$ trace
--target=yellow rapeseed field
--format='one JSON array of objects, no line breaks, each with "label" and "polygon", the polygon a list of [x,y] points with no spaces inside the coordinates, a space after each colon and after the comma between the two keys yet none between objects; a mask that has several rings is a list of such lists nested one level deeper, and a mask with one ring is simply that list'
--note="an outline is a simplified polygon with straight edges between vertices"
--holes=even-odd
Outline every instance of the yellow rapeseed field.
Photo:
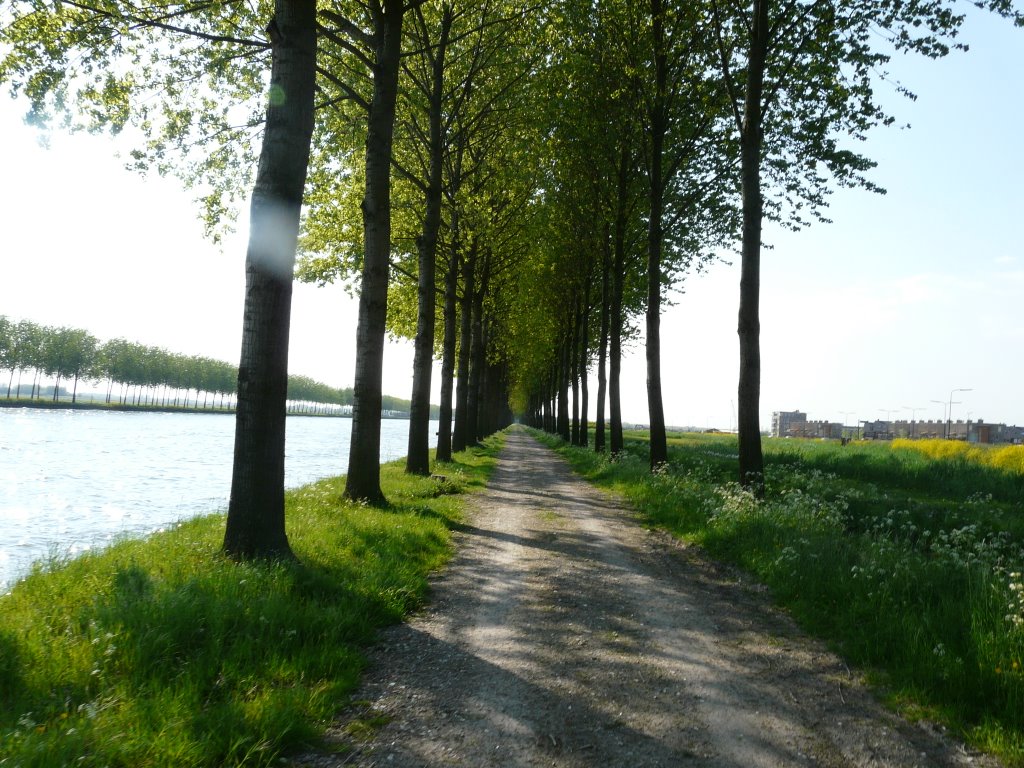
[{"label": "yellow rapeseed field", "polygon": [[1024,475],[1024,445],[1013,445],[996,447],[953,440],[930,439],[926,440],[912,440],[900,438],[892,441],[892,449],[903,449],[915,451],[936,460],[961,460],[973,462]]}]

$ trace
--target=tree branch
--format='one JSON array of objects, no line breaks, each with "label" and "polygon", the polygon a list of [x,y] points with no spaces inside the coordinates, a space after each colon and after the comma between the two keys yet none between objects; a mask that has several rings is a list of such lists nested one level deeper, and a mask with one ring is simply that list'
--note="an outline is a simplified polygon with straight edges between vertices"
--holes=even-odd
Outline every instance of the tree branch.
[{"label": "tree branch", "polygon": [[339,30],[353,40],[359,43],[369,50],[374,50],[376,47],[376,35],[368,33],[361,29],[354,23],[347,18],[336,12],[328,9],[324,9],[319,12],[322,17],[335,24]]},{"label": "tree branch", "polygon": [[324,36],[349,53],[360,61],[365,66],[369,69],[373,69],[373,61],[362,51],[355,45],[322,24],[318,24],[317,29],[318,33]]},{"label": "tree branch", "polygon": [[723,35],[723,24],[717,0],[712,0],[714,23],[723,76],[738,130],[742,133],[742,114],[739,107],[740,102],[729,61],[729,55],[726,50]]},{"label": "tree branch", "polygon": [[347,95],[346,98],[354,102],[367,112],[370,112],[370,104],[348,85],[338,78],[332,73],[317,65],[316,72],[339,88]]},{"label": "tree branch", "polygon": [[[223,35],[216,35],[189,29],[142,17],[128,15],[120,16],[108,11],[74,0],[61,0],[68,5],[92,13],[104,18],[112,19],[116,18],[126,20],[131,23],[137,28],[144,27],[156,28],[212,42],[219,42],[237,44],[266,49],[270,47],[269,42]],[[194,10],[200,10],[203,6],[197,6]]]}]

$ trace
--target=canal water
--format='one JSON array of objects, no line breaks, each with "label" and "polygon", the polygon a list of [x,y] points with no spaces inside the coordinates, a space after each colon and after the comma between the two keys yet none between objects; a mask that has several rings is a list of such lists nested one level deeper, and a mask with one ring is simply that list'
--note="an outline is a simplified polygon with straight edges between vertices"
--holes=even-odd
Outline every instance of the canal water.
[{"label": "canal water", "polygon": [[[33,561],[52,556],[72,556],[125,535],[143,535],[189,517],[227,509],[234,430],[233,414],[184,414],[2,408],[0,412],[0,593],[25,574]],[[287,422],[286,457],[286,487],[295,487],[321,478],[342,474],[347,470],[351,419],[290,416]],[[381,461],[389,461],[406,455],[408,420],[382,420]],[[435,442],[436,426],[429,431]]]}]

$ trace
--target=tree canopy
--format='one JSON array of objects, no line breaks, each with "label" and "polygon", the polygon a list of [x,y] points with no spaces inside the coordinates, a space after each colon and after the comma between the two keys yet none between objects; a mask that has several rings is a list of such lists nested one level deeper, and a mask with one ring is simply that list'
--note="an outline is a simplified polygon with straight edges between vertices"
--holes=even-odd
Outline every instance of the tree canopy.
[{"label": "tree canopy", "polygon": [[[345,281],[360,298],[349,496],[380,503],[378,472],[381,357],[385,332],[416,340],[408,471],[429,472],[426,424],[433,357],[442,360],[438,455],[442,460],[518,415],[580,444],[589,444],[590,412],[596,413],[595,449],[622,448],[619,374],[623,345],[643,340],[647,353],[652,469],[666,459],[659,322],[667,291],[722,254],[738,251],[743,273],[738,303],[740,479],[756,491],[763,485],[760,445],[760,259],[764,218],[797,229],[826,218],[830,192],[849,185],[880,193],[864,141],[873,129],[893,122],[876,97],[880,87],[914,95],[900,83],[894,57],[907,52],[934,58],[968,47],[959,38],[966,2],[874,0],[838,4],[827,0],[706,0],[681,7],[658,0],[566,0],[528,5],[514,0],[333,0],[316,3],[119,3],[112,0],[17,0],[4,20],[0,80],[30,101],[29,119],[77,129],[126,132],[135,140],[134,167],[180,174],[199,193],[212,232],[236,199],[254,184],[251,256],[272,242],[283,266],[274,280],[253,283],[238,381],[286,381],[280,355],[258,372],[246,362],[287,345],[290,287],[298,239],[297,277],[313,282]],[[72,352],[88,343],[68,337],[60,377],[76,376],[90,363]],[[1021,25],[1024,17],[1010,0],[987,0],[973,4]],[[270,399],[254,401],[254,414],[276,413],[285,397],[282,384]],[[587,386],[595,366],[599,392],[592,410]],[[275,217],[287,201],[287,225]]]}]

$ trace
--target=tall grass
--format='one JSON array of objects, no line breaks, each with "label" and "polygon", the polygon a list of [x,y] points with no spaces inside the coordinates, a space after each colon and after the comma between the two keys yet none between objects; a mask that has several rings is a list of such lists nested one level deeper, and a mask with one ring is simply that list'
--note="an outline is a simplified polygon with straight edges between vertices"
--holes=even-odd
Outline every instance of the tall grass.
[{"label": "tall grass", "polygon": [[286,751],[316,740],[355,684],[363,663],[362,650],[380,626],[397,621],[424,598],[428,574],[449,555],[449,527],[460,519],[461,493],[484,485],[501,440],[491,439],[484,448],[457,455],[454,463],[440,468],[445,480],[406,476],[399,461],[382,467],[382,481],[391,506],[379,509],[342,501],[343,479],[324,480],[287,494],[286,521],[297,562],[238,564],[220,555],[223,516],[200,518],[142,540],[130,540],[68,562],[43,564],[0,600],[0,766],[170,766],[271,765]]},{"label": "tall grass", "polygon": [[1024,764],[1024,538],[1024,497],[1021,474],[971,461],[930,458],[920,452],[883,444],[846,446],[810,441],[766,441],[767,498],[760,502],[732,482],[737,473],[735,438],[719,436],[677,436],[670,441],[669,463],[657,475],[647,472],[646,443],[634,434],[621,458],[613,462],[585,450],[557,446],[586,478],[624,493],[649,520],[703,546],[713,556],[736,564],[756,575],[807,629],[826,638],[852,662],[863,666],[895,705],[908,714],[933,716],[959,730],[968,739],[1016,764]]}]

